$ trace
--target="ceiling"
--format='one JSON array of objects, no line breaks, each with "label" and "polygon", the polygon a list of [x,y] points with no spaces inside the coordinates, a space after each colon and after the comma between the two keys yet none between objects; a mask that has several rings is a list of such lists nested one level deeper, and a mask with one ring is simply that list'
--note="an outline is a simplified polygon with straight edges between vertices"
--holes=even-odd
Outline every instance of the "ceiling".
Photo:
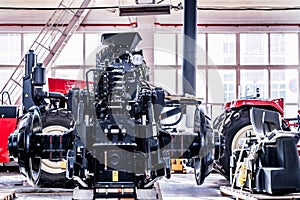
[{"label": "ceiling", "polygon": [[[279,10],[275,11],[249,10],[244,11],[234,10],[209,10],[198,10],[197,15],[197,23],[207,25],[225,25],[229,24],[236,25],[270,24],[281,25],[296,25],[300,24],[300,10]],[[256,8],[292,8],[300,6],[299,0],[218,0],[197,0],[198,8],[243,8],[247,7]],[[5,27],[5,26],[38,25],[45,24],[54,11],[21,10],[10,10],[0,9],[0,26]],[[91,10],[87,17],[83,22],[86,26],[99,25],[128,24],[137,19],[133,17],[119,17],[118,9],[102,9],[100,10]],[[0,0],[0,7],[40,7],[44,8],[50,7],[57,8],[61,0],[9,0]],[[159,15],[152,18],[152,23],[153,21],[163,25],[166,24],[182,24],[182,10],[176,11],[173,8],[170,15]],[[95,0],[94,6],[100,7],[126,5],[131,5],[135,3],[135,0]],[[185,0],[165,0],[160,4],[166,4],[177,5]]]}]

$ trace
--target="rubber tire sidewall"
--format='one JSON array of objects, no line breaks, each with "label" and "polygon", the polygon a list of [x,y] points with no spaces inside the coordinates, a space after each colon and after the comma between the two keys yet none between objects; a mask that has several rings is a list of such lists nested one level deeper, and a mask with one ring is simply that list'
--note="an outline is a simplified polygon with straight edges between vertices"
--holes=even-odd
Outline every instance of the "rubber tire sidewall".
[{"label": "rubber tire sidewall", "polygon": [[[43,129],[50,126],[61,126],[67,128],[65,129],[70,129],[72,125],[73,119],[71,112],[65,109],[52,109],[42,113],[42,121]],[[66,172],[58,173],[50,173],[42,169],[44,168],[42,166],[41,172],[41,176],[39,181],[37,185],[41,187],[68,187],[66,188],[72,187],[73,184],[72,181],[66,178]],[[44,165],[43,163],[42,161],[42,165]]]},{"label": "rubber tire sidewall", "polygon": [[222,132],[224,139],[224,144],[225,148],[223,154],[220,158],[219,161],[222,167],[223,174],[229,181],[230,175],[230,157],[232,153],[232,145],[233,139],[238,131],[247,126],[251,125],[250,118],[250,108],[246,108],[236,111],[234,111],[229,115],[227,117],[224,121],[225,122],[229,120],[228,126],[227,127],[224,123],[223,128]]}]

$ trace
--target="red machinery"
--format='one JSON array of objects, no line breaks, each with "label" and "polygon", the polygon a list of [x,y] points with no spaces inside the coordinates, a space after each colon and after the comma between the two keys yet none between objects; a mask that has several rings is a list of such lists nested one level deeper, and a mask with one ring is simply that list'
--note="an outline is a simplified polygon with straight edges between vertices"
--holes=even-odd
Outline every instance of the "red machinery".
[{"label": "red machinery", "polygon": [[82,80],[65,79],[59,78],[48,78],[48,82],[49,92],[58,92],[63,94],[67,94],[69,90],[72,90],[72,88],[78,88],[82,89],[85,88],[86,84],[86,82]]},{"label": "red machinery", "polygon": [[269,108],[270,110],[274,110],[278,111],[281,115],[283,118],[284,112],[284,100],[283,98],[279,98],[279,99],[268,100],[258,99],[242,99],[229,102],[225,104],[225,108],[227,111],[231,109],[239,109],[243,107],[250,106],[252,107],[253,106]]},{"label": "red machinery", "polygon": [[[1,131],[0,133],[1,137],[0,144],[0,163],[6,163],[10,162],[9,153],[7,148],[8,142],[7,137],[8,139],[9,135],[15,131],[17,124],[19,105],[7,105],[3,105],[3,98],[6,93],[8,99],[9,99],[10,104],[11,104],[10,96],[9,96],[8,92],[3,92],[2,97],[2,105],[0,105],[0,127]],[[49,90],[51,92],[57,92],[65,94],[67,94],[69,90],[76,87],[79,88],[83,89],[85,86],[85,81],[79,80],[66,79],[52,78],[48,78]]]},{"label": "red machinery", "polygon": [[3,105],[3,98],[6,93],[10,103],[11,104],[10,97],[8,93],[3,91],[2,96],[2,104],[0,107],[0,117],[1,115],[0,122],[1,131],[0,133],[1,137],[0,144],[0,163],[6,163],[10,162],[9,153],[7,148],[8,142],[7,138],[8,138],[11,133],[13,133],[16,128],[17,122],[18,110],[18,106],[15,105]]},{"label": "red machinery", "polygon": [[[254,107],[274,111],[279,112],[282,118],[284,115],[284,99],[282,98],[271,100],[267,100],[258,98],[259,94],[252,97],[245,99],[239,99],[231,102],[227,102],[224,107],[224,112],[220,115],[214,120],[215,138],[216,143],[215,147],[215,168],[224,176],[229,179],[230,168],[229,170],[230,157],[233,151],[233,150],[241,148],[243,138],[255,137],[255,133],[253,131],[253,127],[250,120],[250,109]],[[288,121],[284,120],[282,124],[282,130],[290,130]]]}]

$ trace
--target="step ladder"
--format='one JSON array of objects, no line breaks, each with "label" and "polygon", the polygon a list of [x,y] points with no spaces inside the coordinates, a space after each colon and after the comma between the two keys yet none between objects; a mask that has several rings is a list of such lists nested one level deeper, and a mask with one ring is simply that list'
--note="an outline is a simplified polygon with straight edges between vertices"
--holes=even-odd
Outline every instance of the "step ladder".
[{"label": "step ladder", "polygon": [[[88,13],[90,9],[85,9],[83,8],[91,7],[94,1],[95,0],[62,0],[59,5],[57,10],[55,10],[33,43],[28,50],[33,49],[38,56],[38,63],[42,63],[49,70],[53,64],[72,35],[77,29],[80,25],[83,20]],[[12,101],[16,104],[21,100],[22,90],[22,80],[24,72],[23,72],[25,56],[23,57],[2,89],[0,93],[7,91],[10,95]],[[9,103],[7,99],[2,102],[7,105]],[[68,9],[73,8],[75,9]]]}]

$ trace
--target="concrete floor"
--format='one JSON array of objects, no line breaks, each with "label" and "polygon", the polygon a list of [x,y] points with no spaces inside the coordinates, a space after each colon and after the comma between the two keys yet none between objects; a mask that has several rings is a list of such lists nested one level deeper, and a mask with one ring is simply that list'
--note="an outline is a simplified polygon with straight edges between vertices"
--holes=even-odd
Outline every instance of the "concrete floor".
[{"label": "concrete floor", "polygon": [[[186,174],[173,174],[170,180],[164,178],[158,182],[161,194],[163,200],[180,200],[184,199],[186,200],[201,199],[206,200],[227,199],[231,199],[233,198],[223,197],[220,194],[219,187],[228,185],[228,183],[223,177],[218,174],[212,174],[208,177],[203,185],[197,186],[194,178],[194,174],[190,173]],[[67,189],[47,188],[40,188],[29,186],[23,176],[17,172],[0,172],[0,189],[16,189],[16,200],[51,200],[72,199],[72,190]]]},{"label": "concrete floor", "polygon": [[196,185],[196,182],[194,178],[194,174],[172,174],[171,179],[167,180],[168,179],[163,179],[159,181],[160,189],[162,194],[163,200],[197,200],[201,199],[204,200],[220,200],[233,199],[226,197],[222,197],[219,190],[220,186],[229,186],[229,182],[225,178],[218,174],[210,174],[206,179],[203,185],[200,186]]},{"label": "concrete floor", "polygon": [[72,190],[68,189],[52,188],[41,188],[30,186],[27,182],[24,176],[17,172],[0,172],[0,191],[3,190],[7,190],[12,189],[16,190],[16,198],[14,199],[21,200],[54,200],[71,199],[72,197]]}]

